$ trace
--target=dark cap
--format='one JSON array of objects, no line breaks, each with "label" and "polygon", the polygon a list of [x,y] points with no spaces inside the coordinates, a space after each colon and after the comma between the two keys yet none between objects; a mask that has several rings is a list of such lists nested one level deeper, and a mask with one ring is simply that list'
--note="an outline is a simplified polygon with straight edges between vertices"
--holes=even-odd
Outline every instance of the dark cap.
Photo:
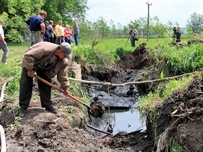
[{"label": "dark cap", "polygon": [[61,50],[65,53],[67,58],[70,59],[72,58],[71,51],[72,53],[71,46],[70,44],[66,42],[62,42],[60,45]]}]

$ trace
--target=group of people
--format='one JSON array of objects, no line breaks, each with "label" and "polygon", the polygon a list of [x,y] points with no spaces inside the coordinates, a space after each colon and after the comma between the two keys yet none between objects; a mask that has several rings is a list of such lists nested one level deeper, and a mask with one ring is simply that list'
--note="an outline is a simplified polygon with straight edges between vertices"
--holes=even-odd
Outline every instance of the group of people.
[{"label": "group of people", "polygon": [[[68,72],[68,68],[72,55],[71,42],[72,32],[67,24],[65,29],[62,26],[62,21],[58,21],[58,25],[54,26],[53,21],[45,22],[44,21],[47,16],[47,11],[41,11],[38,15],[32,16],[26,21],[26,25],[27,25],[30,31],[30,47],[25,53],[23,57],[22,64],[22,69],[20,81],[19,104],[20,107],[17,114],[20,115],[20,114],[24,115],[28,109],[32,95],[33,79],[36,74],[45,80],[51,83],[51,79],[56,76],[61,85],[61,87],[64,91],[64,95],[68,95],[69,82],[67,76]],[[51,87],[38,79],[38,86],[40,95],[41,105],[47,111],[56,114],[57,110],[53,107],[51,99]],[[0,49],[4,51],[1,62],[5,64],[9,51],[7,45],[5,41],[3,26],[4,21],[0,19]],[[78,45],[79,27],[76,20],[74,22],[74,30],[73,35],[75,40],[75,44]]]},{"label": "group of people", "polygon": [[[69,94],[68,87],[69,89],[69,82],[67,77],[68,71],[68,67],[70,63],[69,60],[71,60],[71,41],[72,31],[71,33],[68,24],[65,30],[62,26],[62,22],[61,19],[55,27],[53,21],[45,22],[44,24],[44,20],[48,14],[44,11],[41,11],[38,15],[30,17],[26,22],[26,24],[30,30],[30,47],[24,55],[22,63],[22,69],[20,82],[19,105],[20,107],[17,114],[20,115],[20,114],[24,115],[26,113],[29,106],[32,95],[33,82],[33,78],[34,78],[36,74],[45,80],[51,83],[51,79],[57,76],[57,79],[60,83],[65,95]],[[56,114],[57,111],[52,104],[51,97],[51,87],[42,81],[38,80],[38,86],[40,95],[41,107],[45,108],[46,111]],[[76,20],[74,25],[78,26]],[[78,40],[75,40],[77,46],[78,44]]]},{"label": "group of people", "polygon": [[[43,22],[45,21],[43,20],[46,18],[47,14],[45,11],[41,11],[38,15],[30,17],[26,22],[26,24],[29,28],[31,33],[30,41],[30,45],[32,45],[38,42],[40,42],[44,41],[53,43],[60,44],[63,42],[66,42],[70,44],[73,42],[73,39],[74,38],[75,45],[78,46],[79,42],[78,43],[79,33],[80,32],[78,24],[76,20],[74,20],[74,27],[73,34],[69,25],[67,24],[64,28],[61,20],[59,20],[57,24],[54,24],[54,22],[52,20]],[[71,37],[73,36],[73,38]]]}]

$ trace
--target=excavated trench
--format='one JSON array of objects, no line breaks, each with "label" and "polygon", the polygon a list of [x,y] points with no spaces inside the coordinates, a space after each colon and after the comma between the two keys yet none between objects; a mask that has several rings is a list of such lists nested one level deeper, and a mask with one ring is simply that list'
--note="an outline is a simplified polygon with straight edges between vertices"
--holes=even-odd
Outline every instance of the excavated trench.
[{"label": "excavated trench", "polygon": [[[150,152],[155,151],[159,152],[164,151],[172,151],[171,147],[181,145],[181,151],[191,151],[202,152],[203,148],[202,131],[203,110],[202,106],[203,84],[203,80],[195,78],[189,87],[182,91],[175,92],[165,100],[163,105],[160,105],[156,112],[157,115],[152,122],[151,117],[146,116],[146,129],[145,131],[137,129],[129,133],[125,131],[120,131],[110,139],[103,142],[116,150],[123,151],[127,149],[129,151],[137,151]],[[87,73],[83,74],[85,79],[93,81],[104,81],[116,84],[121,84],[127,82],[131,82],[149,80],[157,79],[159,71],[155,69],[148,69],[147,79],[143,74],[142,67],[147,68],[149,64],[148,55],[145,45],[141,44],[135,51],[121,58],[121,59],[116,66],[111,66],[111,70],[103,71],[98,71],[92,67],[90,68],[89,73],[94,76],[89,78]],[[136,105],[136,98],[147,93],[151,90],[153,90],[153,86],[146,84],[125,85],[121,87],[101,86],[97,85],[93,86],[88,85],[88,87],[84,85],[84,88],[89,88],[90,95],[95,99],[93,102],[100,102],[104,104],[106,108],[131,108]]]},{"label": "excavated trench", "polygon": [[[149,54],[146,48],[146,44],[144,43],[138,46],[135,51],[126,55],[122,57],[120,61],[114,65],[110,65],[104,70],[98,69],[93,65],[89,65],[85,67],[85,71],[83,71],[83,80],[93,81],[97,82],[101,82],[101,84],[83,84],[83,88],[87,91],[92,99],[92,102],[97,102],[101,103],[105,106],[106,110],[102,118],[92,118],[91,125],[102,130],[106,130],[109,124],[113,124],[113,134],[114,136],[112,141],[104,141],[105,144],[109,144],[113,148],[122,150],[121,146],[126,148],[126,146],[130,148],[133,144],[138,143],[138,150],[144,151],[153,147],[153,143],[150,138],[149,140],[146,131],[145,117],[141,118],[139,112],[138,108],[136,104],[138,98],[146,94],[151,90],[152,86],[149,84],[133,84],[133,82],[142,81],[152,79],[156,79],[158,74],[158,70],[154,69],[148,69],[148,77],[145,76],[146,72],[142,71],[143,67],[147,68],[150,63],[149,58]],[[93,131],[97,137],[101,138],[105,135],[97,132]],[[134,140],[133,142],[127,143],[132,140]]]}]

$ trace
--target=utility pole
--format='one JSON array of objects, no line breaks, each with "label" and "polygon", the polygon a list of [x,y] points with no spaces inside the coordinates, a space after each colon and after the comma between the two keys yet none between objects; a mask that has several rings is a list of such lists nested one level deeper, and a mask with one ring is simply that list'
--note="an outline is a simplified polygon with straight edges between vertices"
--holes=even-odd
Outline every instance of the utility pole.
[{"label": "utility pole", "polygon": [[147,27],[147,42],[149,39],[149,20],[150,14],[149,16],[150,5],[151,5],[153,4],[148,2],[150,1],[148,0],[149,1],[145,3],[148,5],[148,14]]}]

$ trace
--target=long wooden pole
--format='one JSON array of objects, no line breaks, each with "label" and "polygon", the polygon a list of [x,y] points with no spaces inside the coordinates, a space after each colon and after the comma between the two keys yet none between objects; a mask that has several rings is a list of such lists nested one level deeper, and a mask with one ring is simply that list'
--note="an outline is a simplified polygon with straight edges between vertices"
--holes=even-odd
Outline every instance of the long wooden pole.
[{"label": "long wooden pole", "polygon": [[175,79],[190,75],[190,74],[194,74],[198,71],[196,71],[191,73],[186,73],[184,74],[171,77],[167,77],[162,79],[149,80],[141,81],[127,82],[128,83],[115,84],[108,82],[104,82],[92,81],[82,80],[71,78],[67,78],[72,81],[84,83],[89,84],[96,84],[108,86],[114,86],[121,87],[134,84],[144,84],[158,82],[167,81],[173,79]]},{"label": "long wooden pole", "polygon": [[[57,85],[54,85],[51,83],[42,78],[35,74],[35,77],[39,80],[43,82],[53,88],[59,91],[59,92],[64,93],[64,91],[56,86]],[[76,97],[69,94],[67,96],[78,102],[82,104],[88,108],[90,108],[90,106],[86,104],[81,100],[77,98]]]},{"label": "long wooden pole", "polygon": [[87,125],[88,127],[94,130],[98,131],[102,133],[104,133],[108,135],[112,135],[112,133],[107,132],[94,127],[88,124]]}]

